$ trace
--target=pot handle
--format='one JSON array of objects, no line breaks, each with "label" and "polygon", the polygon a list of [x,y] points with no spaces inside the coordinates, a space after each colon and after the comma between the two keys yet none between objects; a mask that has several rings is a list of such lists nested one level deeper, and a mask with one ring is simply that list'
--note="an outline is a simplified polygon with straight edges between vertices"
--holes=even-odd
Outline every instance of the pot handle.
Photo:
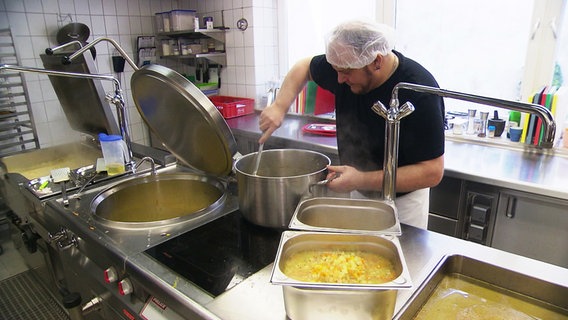
[{"label": "pot handle", "polygon": [[341,174],[337,173],[335,175],[328,179],[323,180],[313,183],[309,185],[309,193],[313,195],[313,191],[312,190],[314,186],[325,186],[330,182],[339,177],[340,175]]}]

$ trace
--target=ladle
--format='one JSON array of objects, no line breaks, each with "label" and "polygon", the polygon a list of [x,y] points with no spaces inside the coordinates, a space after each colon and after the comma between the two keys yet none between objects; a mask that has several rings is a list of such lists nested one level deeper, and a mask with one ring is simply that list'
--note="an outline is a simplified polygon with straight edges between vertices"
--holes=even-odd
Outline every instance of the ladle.
[{"label": "ladle", "polygon": [[259,148],[257,154],[255,158],[255,162],[254,167],[252,174],[255,176],[257,176],[257,174],[259,167],[262,153],[264,145],[264,143],[260,143],[259,146]]}]

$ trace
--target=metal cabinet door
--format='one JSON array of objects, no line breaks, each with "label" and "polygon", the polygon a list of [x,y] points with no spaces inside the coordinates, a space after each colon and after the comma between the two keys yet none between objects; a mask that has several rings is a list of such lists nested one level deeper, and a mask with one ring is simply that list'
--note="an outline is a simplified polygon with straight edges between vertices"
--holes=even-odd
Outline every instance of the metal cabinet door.
[{"label": "metal cabinet door", "polygon": [[461,236],[461,229],[459,223],[460,204],[462,191],[463,180],[457,178],[449,177],[445,175],[440,183],[436,186],[430,189],[429,206],[428,230],[433,231],[460,238]]},{"label": "metal cabinet door", "polygon": [[500,249],[550,263],[564,267],[568,267],[568,201],[560,199],[513,191],[501,192],[491,246]]}]

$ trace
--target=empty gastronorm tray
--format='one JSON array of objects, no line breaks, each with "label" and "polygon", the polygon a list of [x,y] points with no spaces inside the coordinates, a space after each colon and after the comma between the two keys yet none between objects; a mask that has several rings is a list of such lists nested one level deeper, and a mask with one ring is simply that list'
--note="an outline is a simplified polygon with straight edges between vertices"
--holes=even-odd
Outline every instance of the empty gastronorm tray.
[{"label": "empty gastronorm tray", "polygon": [[328,197],[316,197],[306,199],[300,202],[297,206],[293,216],[289,225],[290,229],[311,231],[340,232],[370,234],[392,235],[397,236],[401,235],[401,229],[400,224],[395,206],[383,201],[367,199],[334,198]]}]

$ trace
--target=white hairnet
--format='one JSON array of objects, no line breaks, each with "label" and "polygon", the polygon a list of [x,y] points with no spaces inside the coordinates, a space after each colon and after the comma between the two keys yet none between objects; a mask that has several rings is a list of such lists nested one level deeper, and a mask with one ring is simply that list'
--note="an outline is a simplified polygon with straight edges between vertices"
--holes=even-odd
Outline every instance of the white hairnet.
[{"label": "white hairnet", "polygon": [[347,69],[355,69],[362,68],[374,61],[378,54],[385,55],[389,53],[394,47],[394,29],[386,25],[377,23],[356,20],[343,23],[334,28],[327,37],[326,42],[326,58],[329,63],[337,67]]}]

